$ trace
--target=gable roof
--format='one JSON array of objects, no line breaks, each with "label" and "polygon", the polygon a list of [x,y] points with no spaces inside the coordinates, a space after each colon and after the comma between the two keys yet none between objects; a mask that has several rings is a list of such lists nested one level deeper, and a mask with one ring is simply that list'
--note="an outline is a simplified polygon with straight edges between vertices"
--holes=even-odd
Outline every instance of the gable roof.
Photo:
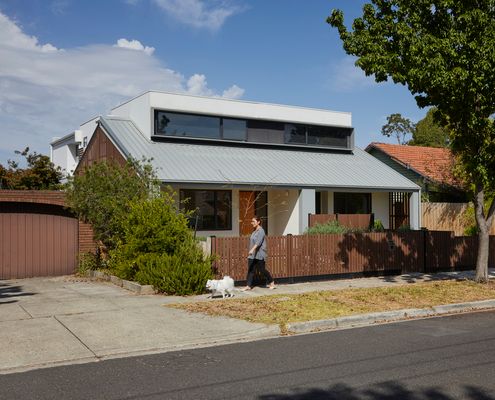
[{"label": "gable roof", "polygon": [[456,187],[460,186],[452,171],[454,163],[454,158],[450,150],[446,148],[440,148],[419,146],[399,145],[375,142],[373,142],[366,147],[365,151],[369,152],[374,149],[381,151],[406,168],[414,170],[415,172],[431,181]]},{"label": "gable roof", "polygon": [[417,185],[363,150],[356,148],[353,153],[337,153],[249,147],[239,147],[206,144],[151,141],[143,135],[132,121],[118,117],[100,117],[101,126],[122,154],[137,159],[152,158],[151,163],[157,171],[158,178],[165,183],[202,184],[212,184],[234,186],[248,185],[262,187],[295,187],[351,189],[351,190],[416,191],[420,189]]}]

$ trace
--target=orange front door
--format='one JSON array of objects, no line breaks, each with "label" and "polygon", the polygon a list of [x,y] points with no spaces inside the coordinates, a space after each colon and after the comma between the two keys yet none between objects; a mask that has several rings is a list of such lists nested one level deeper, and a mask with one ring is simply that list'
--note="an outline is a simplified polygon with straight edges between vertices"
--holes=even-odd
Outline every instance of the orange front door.
[{"label": "orange front door", "polygon": [[252,191],[239,191],[239,230],[240,236],[245,236],[251,234],[253,229],[251,223],[252,218],[255,216],[255,208],[256,192]]}]

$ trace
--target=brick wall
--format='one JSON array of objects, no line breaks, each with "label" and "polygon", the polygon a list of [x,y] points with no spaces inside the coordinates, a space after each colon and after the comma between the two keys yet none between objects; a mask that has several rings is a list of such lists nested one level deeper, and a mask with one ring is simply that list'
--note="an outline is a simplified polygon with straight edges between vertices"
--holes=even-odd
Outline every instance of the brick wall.
[{"label": "brick wall", "polygon": [[[52,191],[44,190],[40,191],[34,190],[0,190],[0,202],[32,203],[56,205],[56,206],[65,207],[65,193],[61,191]],[[96,249],[96,244],[93,238],[93,232],[91,226],[80,221],[79,220],[78,241],[79,252],[94,252]]]}]

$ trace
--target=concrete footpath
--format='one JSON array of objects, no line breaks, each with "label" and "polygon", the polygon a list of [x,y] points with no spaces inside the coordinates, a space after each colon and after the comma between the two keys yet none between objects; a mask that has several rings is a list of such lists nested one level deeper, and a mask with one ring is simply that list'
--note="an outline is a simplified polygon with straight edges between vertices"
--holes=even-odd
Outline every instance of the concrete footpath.
[{"label": "concrete footpath", "polygon": [[[234,319],[193,314],[162,306],[170,303],[198,301],[224,301],[220,299],[208,299],[207,295],[184,297],[153,295],[140,296],[107,282],[97,282],[70,276],[64,277],[0,281],[0,373],[8,373],[59,365],[99,361],[104,359],[162,352],[277,337],[281,334],[278,326],[251,323]],[[280,285],[273,291],[263,288],[257,288],[248,292],[237,291],[237,297],[245,298],[275,294],[292,294],[322,290],[399,285],[414,282],[471,277],[473,272],[430,274],[415,274],[387,277],[366,278]],[[347,327],[413,317],[395,312],[394,316],[385,318],[379,315],[353,316],[347,323],[330,320],[293,325],[291,330],[298,333]],[[448,312],[458,312],[477,308],[467,305],[437,310],[438,314]],[[495,302],[486,304],[481,308],[495,307]],[[495,270],[490,270],[491,277],[495,278]],[[432,315],[419,313],[416,317]]]}]

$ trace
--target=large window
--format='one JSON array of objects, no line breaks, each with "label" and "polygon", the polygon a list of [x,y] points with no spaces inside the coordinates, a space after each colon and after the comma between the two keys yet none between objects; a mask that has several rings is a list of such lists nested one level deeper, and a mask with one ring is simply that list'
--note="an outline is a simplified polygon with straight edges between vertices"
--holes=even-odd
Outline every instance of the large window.
[{"label": "large window", "polygon": [[341,214],[371,214],[371,193],[334,193],[334,213]]},{"label": "large window", "polygon": [[155,124],[156,134],[161,135],[187,137],[220,139],[220,118],[216,117],[177,113],[173,112],[157,111],[155,118]]},{"label": "large window", "polygon": [[244,141],[256,143],[277,144],[302,145],[348,149],[351,145],[352,128],[312,125],[248,119],[181,113],[162,110],[155,110],[155,135],[164,136],[196,138],[201,139],[211,139],[231,141]]},{"label": "large window", "polygon": [[188,211],[194,211],[191,221],[191,226],[194,227],[197,219],[197,230],[232,230],[232,196],[231,191],[213,190],[180,190],[180,198],[184,207]]}]

